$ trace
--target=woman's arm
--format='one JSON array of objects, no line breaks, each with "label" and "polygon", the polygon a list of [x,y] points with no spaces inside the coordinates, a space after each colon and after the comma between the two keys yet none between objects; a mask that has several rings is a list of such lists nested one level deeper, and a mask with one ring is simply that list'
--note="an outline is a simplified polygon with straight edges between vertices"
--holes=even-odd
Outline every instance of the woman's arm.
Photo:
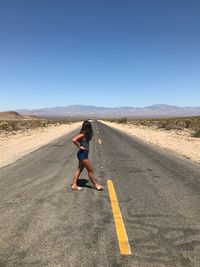
[{"label": "woman's arm", "polygon": [[72,139],[72,142],[80,149],[85,149],[83,147],[79,145],[78,140],[79,142],[82,138],[83,140],[84,134],[83,135],[82,133],[78,135]]}]

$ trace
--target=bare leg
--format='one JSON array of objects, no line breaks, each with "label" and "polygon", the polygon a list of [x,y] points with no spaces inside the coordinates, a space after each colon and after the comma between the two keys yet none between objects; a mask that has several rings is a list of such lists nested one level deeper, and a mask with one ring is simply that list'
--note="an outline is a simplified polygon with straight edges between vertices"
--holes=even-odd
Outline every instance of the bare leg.
[{"label": "bare leg", "polygon": [[83,162],[84,167],[87,169],[89,178],[93,184],[96,189],[98,190],[102,190],[103,188],[102,186],[98,184],[95,177],[94,178],[94,173],[89,159],[84,159]]},{"label": "bare leg", "polygon": [[79,163],[77,171],[75,173],[73,180],[72,188],[74,189],[78,188],[77,183],[78,179],[80,176],[84,168],[83,162],[81,161],[79,161]]}]

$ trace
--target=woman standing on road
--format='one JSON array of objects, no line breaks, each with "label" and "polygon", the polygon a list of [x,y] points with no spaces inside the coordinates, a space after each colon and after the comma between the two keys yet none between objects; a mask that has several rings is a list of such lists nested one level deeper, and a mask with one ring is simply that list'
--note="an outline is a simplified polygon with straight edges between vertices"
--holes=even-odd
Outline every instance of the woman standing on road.
[{"label": "woman standing on road", "polygon": [[93,184],[94,188],[98,190],[103,190],[103,187],[96,182],[96,177],[95,179],[94,174],[89,158],[88,160],[89,148],[89,142],[92,138],[93,134],[92,126],[90,122],[88,121],[84,121],[81,129],[79,135],[78,135],[72,139],[72,142],[80,149],[78,150],[77,155],[79,162],[78,168],[74,176],[73,183],[71,188],[75,190],[83,189],[82,188],[77,186],[77,181],[85,166],[86,170],[87,168],[89,178]]}]

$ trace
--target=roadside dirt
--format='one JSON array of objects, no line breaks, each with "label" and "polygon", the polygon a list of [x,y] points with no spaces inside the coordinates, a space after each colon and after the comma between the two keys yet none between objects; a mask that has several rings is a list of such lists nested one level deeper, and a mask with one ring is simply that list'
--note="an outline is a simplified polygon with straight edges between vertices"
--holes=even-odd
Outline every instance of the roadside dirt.
[{"label": "roadside dirt", "polygon": [[139,126],[128,124],[119,124],[114,122],[102,121],[104,123],[110,126],[121,130],[131,135],[136,136],[149,143],[156,145],[172,152],[183,156],[190,159],[196,163],[200,163],[200,138],[191,137],[191,130],[183,129],[185,130],[168,130],[168,131],[161,129],[155,129],[152,127],[143,126]]},{"label": "roadside dirt", "polygon": [[26,131],[22,131],[17,133],[13,135],[3,134],[0,135],[0,167],[2,167],[12,163],[23,156],[31,152],[48,143],[61,136],[66,134],[71,131],[81,126],[81,122],[74,122],[76,123],[57,125],[52,125],[45,128],[34,129]]}]

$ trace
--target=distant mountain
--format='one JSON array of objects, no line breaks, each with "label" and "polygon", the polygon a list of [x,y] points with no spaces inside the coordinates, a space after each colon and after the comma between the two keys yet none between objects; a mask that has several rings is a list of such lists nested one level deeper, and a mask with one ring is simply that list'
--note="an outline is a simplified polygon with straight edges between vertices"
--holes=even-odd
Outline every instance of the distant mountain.
[{"label": "distant mountain", "polygon": [[8,111],[6,112],[0,112],[0,118],[1,122],[3,120],[27,120],[31,119],[32,120],[39,119],[39,117],[35,116],[31,115],[33,116],[29,116],[28,113],[25,112],[22,116],[22,114],[19,114],[19,112],[13,111]]},{"label": "distant mountain", "polygon": [[25,117],[21,115],[17,112],[13,111],[8,111],[6,112],[0,112],[0,120],[15,120],[19,119],[20,120],[24,118]]},{"label": "distant mountain", "polygon": [[112,117],[165,117],[188,116],[200,116],[200,107],[184,107],[174,106],[162,104],[156,104],[154,105],[140,108],[134,107],[119,107],[113,108],[101,107],[82,105],[76,105],[64,106],[49,108],[38,109],[30,110],[16,110],[21,114],[41,116],[64,116],[87,117],[93,118]]}]

